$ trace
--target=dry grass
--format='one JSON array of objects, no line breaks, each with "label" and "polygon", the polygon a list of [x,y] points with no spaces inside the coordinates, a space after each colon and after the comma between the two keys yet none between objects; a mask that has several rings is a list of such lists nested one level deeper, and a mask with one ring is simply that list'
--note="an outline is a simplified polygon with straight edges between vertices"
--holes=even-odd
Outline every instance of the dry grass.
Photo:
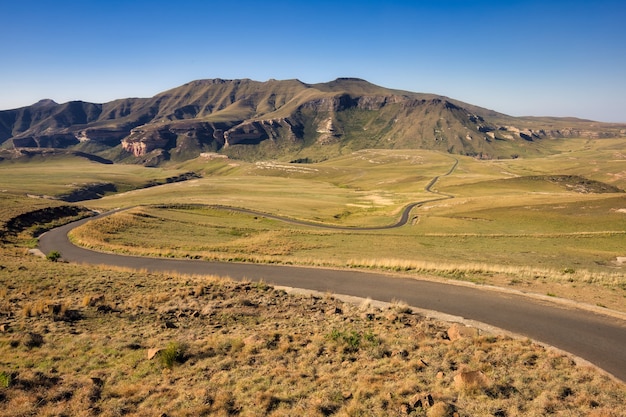
[{"label": "dry grass", "polygon": [[[326,416],[384,415],[449,416],[501,415],[514,416],[565,415],[620,415],[619,409],[626,401],[626,388],[588,367],[578,366],[566,356],[526,341],[484,334],[448,339],[448,324],[421,317],[400,300],[381,310],[365,299],[359,306],[342,303],[331,296],[291,295],[262,283],[235,282],[217,277],[183,276],[53,263],[26,256],[22,249],[3,249],[0,255],[3,300],[7,300],[0,319],[9,329],[0,335],[0,416],[55,415],[147,416],[165,414],[173,416],[215,415]],[[51,304],[61,304],[78,313],[71,321],[44,309]],[[22,314],[27,305],[42,314]],[[161,350],[153,359],[147,359],[151,349]]]},{"label": "dry grass", "polygon": [[[591,246],[594,242],[576,242],[592,238],[600,233],[572,234],[566,238],[538,244],[532,248],[539,252],[538,246],[551,247],[542,257],[536,254],[531,259],[522,253],[522,260],[530,264],[519,264],[507,251],[522,252],[524,245],[537,241],[530,237],[519,242],[510,239],[489,243],[490,236],[476,238],[484,247],[471,249],[465,235],[447,235],[439,240],[426,241],[424,237],[381,233],[340,233],[296,228],[276,222],[208,208],[197,208],[181,214],[150,207],[139,207],[91,222],[72,231],[71,237],[77,244],[97,250],[144,256],[203,259],[211,261],[294,264],[329,267],[374,269],[418,276],[451,279],[518,289],[522,291],[553,295],[593,305],[626,312],[626,282],[622,270],[608,265],[592,270],[578,266],[575,259],[566,259],[561,244]],[[609,238],[614,245],[624,238],[624,233],[615,233]],[[489,262],[469,262],[464,259],[473,258],[490,258]],[[386,256],[393,253],[403,255],[405,259]],[[439,252],[447,252],[448,259],[439,257]],[[166,233],[170,238],[165,242],[160,237]],[[497,253],[492,250],[495,244],[499,247]],[[595,249],[579,249],[593,253]],[[558,269],[549,265],[565,265]],[[458,253],[462,258],[453,259]]]}]

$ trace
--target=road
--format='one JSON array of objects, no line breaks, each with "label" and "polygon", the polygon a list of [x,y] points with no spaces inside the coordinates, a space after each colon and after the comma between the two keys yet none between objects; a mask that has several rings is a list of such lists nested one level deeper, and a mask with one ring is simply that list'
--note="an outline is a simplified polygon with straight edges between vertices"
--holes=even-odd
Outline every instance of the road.
[{"label": "road", "polygon": [[538,299],[515,293],[495,291],[491,289],[393,276],[384,274],[349,270],[334,270],[313,268],[255,264],[220,263],[197,260],[180,260],[157,258],[137,257],[100,253],[77,247],[68,241],[67,234],[71,229],[91,219],[84,219],[47,232],[40,237],[39,248],[45,253],[55,250],[60,252],[65,260],[82,263],[120,266],[157,272],[177,272],[185,274],[211,274],[230,277],[237,280],[247,279],[252,281],[263,280],[269,284],[307,289],[366,298],[388,302],[399,300],[417,308],[441,312],[490,325],[555,347],[582,358],[626,382],[626,320],[547,300]]}]

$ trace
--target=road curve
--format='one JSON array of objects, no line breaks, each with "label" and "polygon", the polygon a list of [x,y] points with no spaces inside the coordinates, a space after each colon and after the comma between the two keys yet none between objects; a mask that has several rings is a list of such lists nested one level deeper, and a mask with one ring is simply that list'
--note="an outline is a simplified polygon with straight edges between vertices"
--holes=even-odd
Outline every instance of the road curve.
[{"label": "road curve", "polygon": [[425,203],[455,198],[453,195],[447,194],[432,190],[432,188],[438,181],[441,177],[451,175],[455,170],[459,163],[457,158],[451,157],[455,162],[445,174],[433,177],[429,183],[425,187],[425,191],[440,196],[438,197],[411,203],[404,207],[401,213],[400,217],[396,223],[387,225],[366,227],[350,226],[345,226],[311,222],[302,220],[294,219],[256,211],[244,208],[218,205],[214,205],[194,204],[194,205],[213,208],[223,210],[227,210],[269,218],[292,224],[308,226],[324,229],[359,231],[364,231],[387,230],[401,227],[407,224],[412,209]]},{"label": "road curve", "polygon": [[571,353],[596,365],[622,381],[626,380],[626,320],[548,301],[526,297],[520,294],[492,291],[484,288],[450,284],[351,270],[340,270],[256,264],[225,263],[190,260],[138,257],[101,253],[74,246],[67,237],[68,231],[92,219],[84,219],[55,229],[42,235],[39,240],[39,248],[45,253],[55,250],[60,252],[65,260],[82,263],[118,266],[157,272],[177,272],[185,274],[212,274],[230,277],[234,279],[263,280],[269,284],[300,288],[386,301],[401,300],[414,307],[441,312],[488,324],[547,344]]}]

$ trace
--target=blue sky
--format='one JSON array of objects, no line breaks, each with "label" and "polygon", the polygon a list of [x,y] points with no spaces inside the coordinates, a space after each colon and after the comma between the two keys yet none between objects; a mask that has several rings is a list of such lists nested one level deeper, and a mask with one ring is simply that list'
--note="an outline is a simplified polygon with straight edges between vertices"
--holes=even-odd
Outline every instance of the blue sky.
[{"label": "blue sky", "polygon": [[572,116],[610,122],[626,122],[626,3],[622,0],[568,1],[402,0],[288,1],[108,0],[57,1],[0,0],[0,110],[28,105],[47,97],[59,102],[74,100],[104,102],[123,97],[147,97],[190,81],[203,78],[298,79],[307,83],[326,82],[342,76],[359,77],[385,87],[443,95],[516,116]]}]

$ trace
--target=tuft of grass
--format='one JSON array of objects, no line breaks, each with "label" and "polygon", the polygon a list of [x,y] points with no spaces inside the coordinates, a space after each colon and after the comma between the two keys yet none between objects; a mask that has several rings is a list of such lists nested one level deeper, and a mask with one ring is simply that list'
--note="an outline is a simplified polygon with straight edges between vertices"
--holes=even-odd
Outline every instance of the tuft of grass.
[{"label": "tuft of grass", "polygon": [[405,301],[396,300],[392,300],[392,308],[396,313],[403,314],[411,314],[412,310]]},{"label": "tuft of grass", "polygon": [[61,260],[61,253],[57,251],[51,251],[46,255],[46,259],[47,259],[52,262],[57,262],[60,258]]},{"label": "tuft of grass", "polygon": [[8,388],[11,386],[12,382],[12,376],[6,372],[2,371],[1,373],[0,371],[0,387],[4,388]]},{"label": "tuft of grass", "polygon": [[161,365],[165,368],[171,369],[175,364],[182,364],[185,360],[185,354],[187,349],[186,345],[178,342],[170,342],[167,347],[160,351],[158,355],[159,361]]}]

